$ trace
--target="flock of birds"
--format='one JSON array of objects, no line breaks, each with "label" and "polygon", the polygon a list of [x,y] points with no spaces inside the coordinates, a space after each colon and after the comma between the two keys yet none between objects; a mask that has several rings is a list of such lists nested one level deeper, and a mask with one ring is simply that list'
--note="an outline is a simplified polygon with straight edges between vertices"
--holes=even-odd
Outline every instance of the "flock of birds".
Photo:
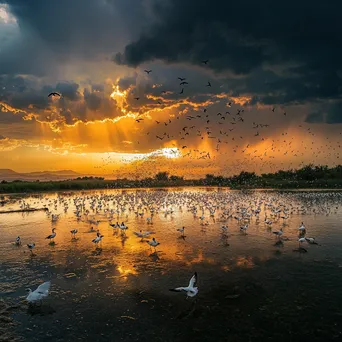
[{"label": "flock of birds", "polygon": [[[337,203],[341,200],[339,193],[314,193],[273,195],[260,193],[248,194],[220,191],[207,193],[203,192],[182,191],[164,192],[157,191],[145,192],[124,192],[108,193],[82,195],[60,194],[55,198],[43,197],[30,203],[23,199],[18,202],[22,208],[29,208],[33,205],[44,205],[47,215],[53,226],[50,234],[45,237],[53,244],[57,234],[55,225],[58,221],[62,212],[67,213],[72,206],[76,221],[87,222],[96,236],[91,240],[98,250],[104,237],[98,229],[93,229],[101,222],[108,222],[108,228],[113,229],[113,234],[120,236],[123,242],[127,239],[128,226],[124,221],[114,223],[115,219],[122,218],[128,220],[134,216],[140,226],[145,224],[152,228],[155,215],[168,219],[175,215],[183,215],[184,210],[189,213],[201,228],[201,232],[205,232],[209,225],[220,223],[219,228],[220,234],[225,241],[229,241],[231,227],[236,221],[238,229],[242,235],[247,235],[250,225],[256,225],[263,224],[268,232],[272,233],[276,238],[275,246],[282,246],[284,241],[293,240],[283,234],[288,224],[288,220],[294,215],[329,215],[338,211]],[[307,236],[307,229],[303,222],[297,230],[298,235],[297,239],[299,246],[294,251],[304,253],[308,251],[302,244],[319,245],[314,237]],[[157,253],[157,247],[161,244],[155,237],[149,238],[156,232],[140,230],[133,232],[134,236],[145,242]],[[50,283],[46,283],[28,295],[27,300],[32,303],[40,300],[48,294]],[[185,291],[191,297],[196,295],[198,291],[196,284],[197,275],[195,274],[191,279],[189,286],[172,289],[172,291]],[[185,239],[186,226],[173,229],[179,234],[179,238]],[[26,243],[32,257],[36,243]],[[77,239],[78,229],[74,228],[70,232],[72,240]],[[19,235],[15,241],[16,246],[21,246],[22,242]],[[276,230],[271,227],[281,224],[280,230]]]},{"label": "flock of birds", "polygon": [[[148,140],[150,145],[155,144],[154,140],[163,145],[173,149],[174,156],[179,158],[177,154],[181,153],[183,164],[182,168],[190,172],[188,168],[197,163],[205,162],[207,167],[213,167],[218,164],[227,173],[234,171],[253,168],[275,171],[280,167],[289,168],[300,167],[311,162],[315,163],[317,159],[325,154],[325,158],[337,161],[340,157],[341,142],[338,136],[321,139],[317,139],[317,134],[312,127],[307,127],[308,123],[298,124],[295,128],[300,134],[294,134],[285,128],[280,131],[276,126],[276,135],[271,132],[273,119],[266,118],[262,119],[248,114],[247,107],[241,106],[228,96],[216,98],[215,91],[211,94],[213,98],[193,107],[181,110],[176,114],[160,116],[154,118],[150,115],[150,111],[157,108],[168,111],[169,107],[183,102],[179,99],[173,98],[174,90],[161,89],[158,95],[145,94],[144,99],[148,99],[150,104],[131,105],[132,118],[137,124],[142,125],[148,120],[153,122],[152,130],[150,124],[140,129],[145,132],[143,144]],[[139,160],[135,165],[141,169],[140,174],[148,175],[155,170],[153,165],[157,160],[160,164],[160,158],[152,158],[148,153],[145,158]],[[102,158],[102,164],[93,166],[105,172],[118,172],[112,167],[117,167],[117,162],[111,155]],[[191,87],[191,81],[186,77],[178,77],[180,91],[178,96],[183,96],[186,92],[186,87]],[[284,107],[268,106],[272,116],[288,117]],[[133,101],[140,103],[143,95],[134,93],[134,89],[133,94]],[[170,170],[180,168],[168,160],[164,160]],[[144,72],[152,82],[153,70],[145,68]],[[142,140],[138,138],[130,143],[138,149]],[[214,86],[210,80],[202,86],[208,90]],[[47,97],[62,97],[62,93],[52,92]],[[225,106],[220,109],[215,105],[218,100],[223,101]],[[204,67],[210,64],[210,60],[204,60],[200,62]],[[227,156],[233,156],[234,160],[224,161]],[[191,96],[187,96],[185,103],[191,101]],[[210,97],[210,92],[206,92],[201,95]],[[133,161],[124,157],[122,161]],[[132,169],[127,176],[132,176]]]}]

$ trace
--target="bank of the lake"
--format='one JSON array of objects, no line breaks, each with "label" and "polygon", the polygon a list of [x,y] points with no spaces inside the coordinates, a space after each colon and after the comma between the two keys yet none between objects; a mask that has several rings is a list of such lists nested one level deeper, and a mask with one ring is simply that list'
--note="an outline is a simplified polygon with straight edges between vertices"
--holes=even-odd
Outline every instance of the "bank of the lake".
[{"label": "bank of the lake", "polygon": [[27,193],[78,190],[105,189],[149,188],[191,187],[202,186],[226,187],[232,189],[277,189],[342,189],[342,180],[331,179],[310,181],[300,180],[301,181],[278,180],[258,180],[253,182],[243,183],[239,183],[226,181],[222,182],[209,182],[204,179],[194,180],[166,181],[157,181],[149,179],[140,181],[128,180],[77,180],[28,182],[26,181],[17,181],[0,183],[0,194]]}]

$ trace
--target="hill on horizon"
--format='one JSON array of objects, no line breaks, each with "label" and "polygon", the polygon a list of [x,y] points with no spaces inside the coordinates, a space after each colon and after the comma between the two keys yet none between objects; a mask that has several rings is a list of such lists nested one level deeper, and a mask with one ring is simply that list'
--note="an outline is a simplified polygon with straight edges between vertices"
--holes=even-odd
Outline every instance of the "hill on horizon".
[{"label": "hill on horizon", "polygon": [[22,180],[26,180],[30,181],[35,180],[62,180],[79,177],[84,175],[79,173],[72,170],[63,170],[47,171],[25,172],[17,172],[11,169],[0,169],[0,181],[5,180],[5,181]]}]

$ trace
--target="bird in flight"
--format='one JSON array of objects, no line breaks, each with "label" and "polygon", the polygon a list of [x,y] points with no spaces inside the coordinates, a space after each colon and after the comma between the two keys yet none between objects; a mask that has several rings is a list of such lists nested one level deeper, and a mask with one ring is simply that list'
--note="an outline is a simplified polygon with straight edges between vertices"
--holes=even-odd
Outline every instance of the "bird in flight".
[{"label": "bird in flight", "polygon": [[197,295],[198,291],[198,287],[196,287],[197,279],[197,273],[196,271],[190,280],[189,285],[186,287],[179,287],[171,289],[170,290],[170,291],[177,292],[181,292],[183,291],[187,293],[187,297],[193,297]]},{"label": "bird in flight", "polygon": [[136,97],[133,99],[138,100],[140,99],[140,97]]},{"label": "bird in flight", "polygon": [[208,80],[208,84],[205,86],[210,87],[211,87],[211,84]]},{"label": "bird in flight", "polygon": [[152,70],[144,70],[144,72],[146,72],[148,74],[152,72]]},{"label": "bird in flight", "polygon": [[208,65],[206,64],[210,61],[208,60],[204,60],[203,59],[202,64]]},{"label": "bird in flight", "polygon": [[139,122],[145,119],[142,118],[138,119],[136,119],[136,122],[141,123]]},{"label": "bird in flight", "polygon": [[30,304],[35,302],[40,301],[48,296],[49,292],[50,285],[51,285],[50,281],[49,281],[42,284],[34,291],[33,291],[30,289],[28,289],[29,293],[26,299]]},{"label": "bird in flight", "polygon": [[178,94],[183,94],[184,90],[184,88],[182,88],[181,92]]},{"label": "bird in flight", "polygon": [[184,81],[179,84],[182,85],[188,84],[188,82]]},{"label": "bird in flight", "polygon": [[178,78],[181,82],[186,80],[186,78],[184,78],[178,77]]},{"label": "bird in flight", "polygon": [[61,94],[60,94],[56,92],[51,92],[48,96],[48,97],[55,96],[61,97]]}]

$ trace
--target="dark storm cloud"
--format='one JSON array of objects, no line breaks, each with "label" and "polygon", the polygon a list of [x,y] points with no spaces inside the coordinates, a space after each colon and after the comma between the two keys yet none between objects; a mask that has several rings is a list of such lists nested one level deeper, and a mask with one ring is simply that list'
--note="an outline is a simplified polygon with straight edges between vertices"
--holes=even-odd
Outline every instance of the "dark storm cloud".
[{"label": "dark storm cloud", "polygon": [[[41,109],[45,108],[48,104],[48,100],[46,94],[40,89],[35,86],[37,86],[34,80],[30,78],[20,76],[0,75],[0,101],[3,101],[17,109],[25,110],[29,107],[37,109]],[[42,89],[46,89],[50,87],[46,87]]]},{"label": "dark storm cloud", "polygon": [[326,123],[342,123],[342,102],[340,101],[331,106],[328,111],[326,118]]},{"label": "dark storm cloud", "polygon": [[201,66],[201,60],[210,59],[207,68],[215,71],[218,76],[228,71],[241,76],[227,81],[233,86],[240,87],[241,94],[256,92],[259,96],[259,101],[266,104],[284,104],[340,97],[342,91],[341,87],[342,51],[340,47],[342,42],[342,22],[340,18],[342,3],[303,0],[299,2],[294,0],[278,2],[267,0],[257,2],[253,0],[235,1],[211,1],[209,5],[207,0],[172,0],[163,5],[158,1],[154,2],[160,6],[154,8],[160,19],[139,37],[140,38],[127,45],[122,53],[118,53],[114,58],[116,63],[136,67],[143,63],[159,60],[169,63],[187,63]]},{"label": "dark storm cloud", "polygon": [[132,85],[136,86],[137,82],[138,74],[136,73],[132,76],[128,76],[120,78],[117,84],[122,92],[123,91],[124,91],[131,87]]},{"label": "dark storm cloud", "polygon": [[310,123],[323,123],[324,121],[324,113],[322,112],[313,112],[308,114],[305,120],[305,122]]},{"label": "dark storm cloud", "polygon": [[81,98],[81,94],[79,92],[79,86],[77,83],[71,82],[61,82],[56,85],[56,90],[62,94],[63,98],[65,98],[71,101],[76,101],[80,99]]},{"label": "dark storm cloud", "polygon": [[19,123],[23,122],[23,118],[25,114],[24,112],[15,114],[2,108],[1,103],[0,106],[0,124],[5,124],[7,125],[12,124]]},{"label": "dark storm cloud", "polygon": [[95,92],[91,92],[87,89],[85,89],[84,92],[84,98],[85,102],[89,109],[94,111],[100,108],[101,104],[101,97]]},{"label": "dark storm cloud", "polygon": [[0,42],[7,40],[6,44],[1,44],[0,57],[0,74],[32,74],[40,76],[53,73],[54,69],[70,60],[93,60],[104,59],[117,49],[123,47],[125,42],[137,35],[143,25],[150,17],[148,11],[147,0],[101,0],[97,1],[91,0],[61,0],[57,1],[35,0],[5,0],[1,2],[7,4],[17,23],[0,26]]},{"label": "dark storm cloud", "polygon": [[[53,129],[67,124],[71,125],[78,121],[86,122],[96,120],[102,120],[108,118],[114,118],[122,113],[117,109],[116,102],[110,96],[112,89],[111,85],[88,84],[84,87],[80,88],[80,84],[73,82],[60,82],[56,84],[45,85],[41,85],[39,79],[16,76],[0,76],[0,119],[0,123],[14,123],[23,122],[23,119],[35,120],[53,125]],[[61,93],[61,97],[48,97],[48,94],[53,91],[57,91]],[[2,107],[1,102],[5,104]]]},{"label": "dark storm cloud", "polygon": [[335,124],[342,123],[342,101],[338,101],[334,103],[326,106],[325,107],[325,108],[320,107],[322,108],[320,110],[313,112],[307,115],[305,122],[312,123],[320,123]]}]

